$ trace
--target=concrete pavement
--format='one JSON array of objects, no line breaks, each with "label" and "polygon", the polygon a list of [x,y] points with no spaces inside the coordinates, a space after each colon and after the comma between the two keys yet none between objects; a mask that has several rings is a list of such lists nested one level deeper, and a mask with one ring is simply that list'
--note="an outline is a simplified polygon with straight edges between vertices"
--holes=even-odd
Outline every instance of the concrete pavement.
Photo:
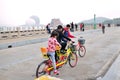
[{"label": "concrete pavement", "polygon": [[[60,76],[55,76],[64,80],[90,80],[90,77],[95,77],[96,75],[108,61],[112,56],[116,54],[116,53],[120,47],[119,45],[120,41],[119,35],[120,31],[120,28],[110,28],[108,29],[107,29],[105,34],[102,34],[101,30],[100,29],[96,30],[90,30],[83,32],[77,32],[73,33],[77,38],[73,40],[77,41],[77,39],[81,36],[83,36],[86,40],[86,44],[85,44],[87,51],[87,52],[84,58],[79,58],[79,57],[77,66],[74,68],[70,68],[68,64],[60,69]],[[0,50],[0,80],[21,80],[33,80],[35,77],[35,71],[37,66],[43,59],[39,51],[39,47],[46,46],[47,43],[46,42],[42,42],[42,43],[28,45],[6,49]],[[53,74],[52,76],[54,76]]]}]

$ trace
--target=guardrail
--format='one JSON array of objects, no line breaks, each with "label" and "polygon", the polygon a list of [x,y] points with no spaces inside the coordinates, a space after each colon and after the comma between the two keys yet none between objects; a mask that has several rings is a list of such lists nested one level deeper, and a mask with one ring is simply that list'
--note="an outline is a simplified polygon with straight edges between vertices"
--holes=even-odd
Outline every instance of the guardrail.
[{"label": "guardrail", "polygon": [[[21,38],[19,37],[25,37],[38,35],[42,34],[47,33],[46,29],[40,29],[36,27],[31,27],[30,29],[20,28],[22,27],[17,27],[12,29],[8,28],[5,28],[8,30],[1,30],[0,33],[0,40],[8,39],[15,38],[19,38],[17,37]],[[88,25],[90,26],[85,26],[85,30],[92,29],[94,28],[93,25]],[[97,29],[100,28],[102,28],[97,25],[96,27]],[[77,29],[79,32],[80,28],[79,25]],[[51,28],[51,30],[52,30],[52,29]]]}]

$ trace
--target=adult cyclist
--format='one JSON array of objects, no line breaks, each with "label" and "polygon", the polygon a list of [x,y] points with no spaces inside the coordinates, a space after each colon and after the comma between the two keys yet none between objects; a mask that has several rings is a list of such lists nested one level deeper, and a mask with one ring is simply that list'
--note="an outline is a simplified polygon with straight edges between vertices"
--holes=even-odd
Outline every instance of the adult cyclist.
[{"label": "adult cyclist", "polygon": [[67,44],[63,39],[64,37],[67,41],[71,41],[70,37],[69,39],[64,33],[63,35],[63,30],[64,30],[62,26],[63,25],[58,25],[56,30],[54,31],[57,31],[59,35],[58,34],[57,40],[61,45],[61,51],[64,51]]}]

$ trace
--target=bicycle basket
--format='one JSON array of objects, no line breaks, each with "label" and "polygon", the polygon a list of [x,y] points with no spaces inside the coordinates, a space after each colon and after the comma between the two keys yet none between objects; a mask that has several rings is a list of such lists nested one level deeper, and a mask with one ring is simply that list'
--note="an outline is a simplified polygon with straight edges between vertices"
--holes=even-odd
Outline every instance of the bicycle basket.
[{"label": "bicycle basket", "polygon": [[81,45],[85,44],[85,39],[81,38],[79,38],[78,41]]},{"label": "bicycle basket", "polygon": [[47,48],[43,47],[41,48],[40,48],[43,58],[48,58],[47,53]]}]

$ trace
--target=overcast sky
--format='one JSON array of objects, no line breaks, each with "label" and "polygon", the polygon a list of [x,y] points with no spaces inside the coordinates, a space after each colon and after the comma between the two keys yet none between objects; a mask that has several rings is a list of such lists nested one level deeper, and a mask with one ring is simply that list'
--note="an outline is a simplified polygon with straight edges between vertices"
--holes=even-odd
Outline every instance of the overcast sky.
[{"label": "overcast sky", "polygon": [[11,25],[18,25],[25,24],[26,20],[28,20],[30,16],[35,15],[39,17],[41,25],[42,24],[46,24],[50,22],[52,18],[60,18],[61,22],[65,24],[72,22],[72,21],[78,23],[76,22],[80,22],[80,21],[93,18],[94,14],[96,14],[96,17],[102,17],[113,18],[120,17],[120,0],[0,0],[0,25],[6,25],[4,24]]}]

